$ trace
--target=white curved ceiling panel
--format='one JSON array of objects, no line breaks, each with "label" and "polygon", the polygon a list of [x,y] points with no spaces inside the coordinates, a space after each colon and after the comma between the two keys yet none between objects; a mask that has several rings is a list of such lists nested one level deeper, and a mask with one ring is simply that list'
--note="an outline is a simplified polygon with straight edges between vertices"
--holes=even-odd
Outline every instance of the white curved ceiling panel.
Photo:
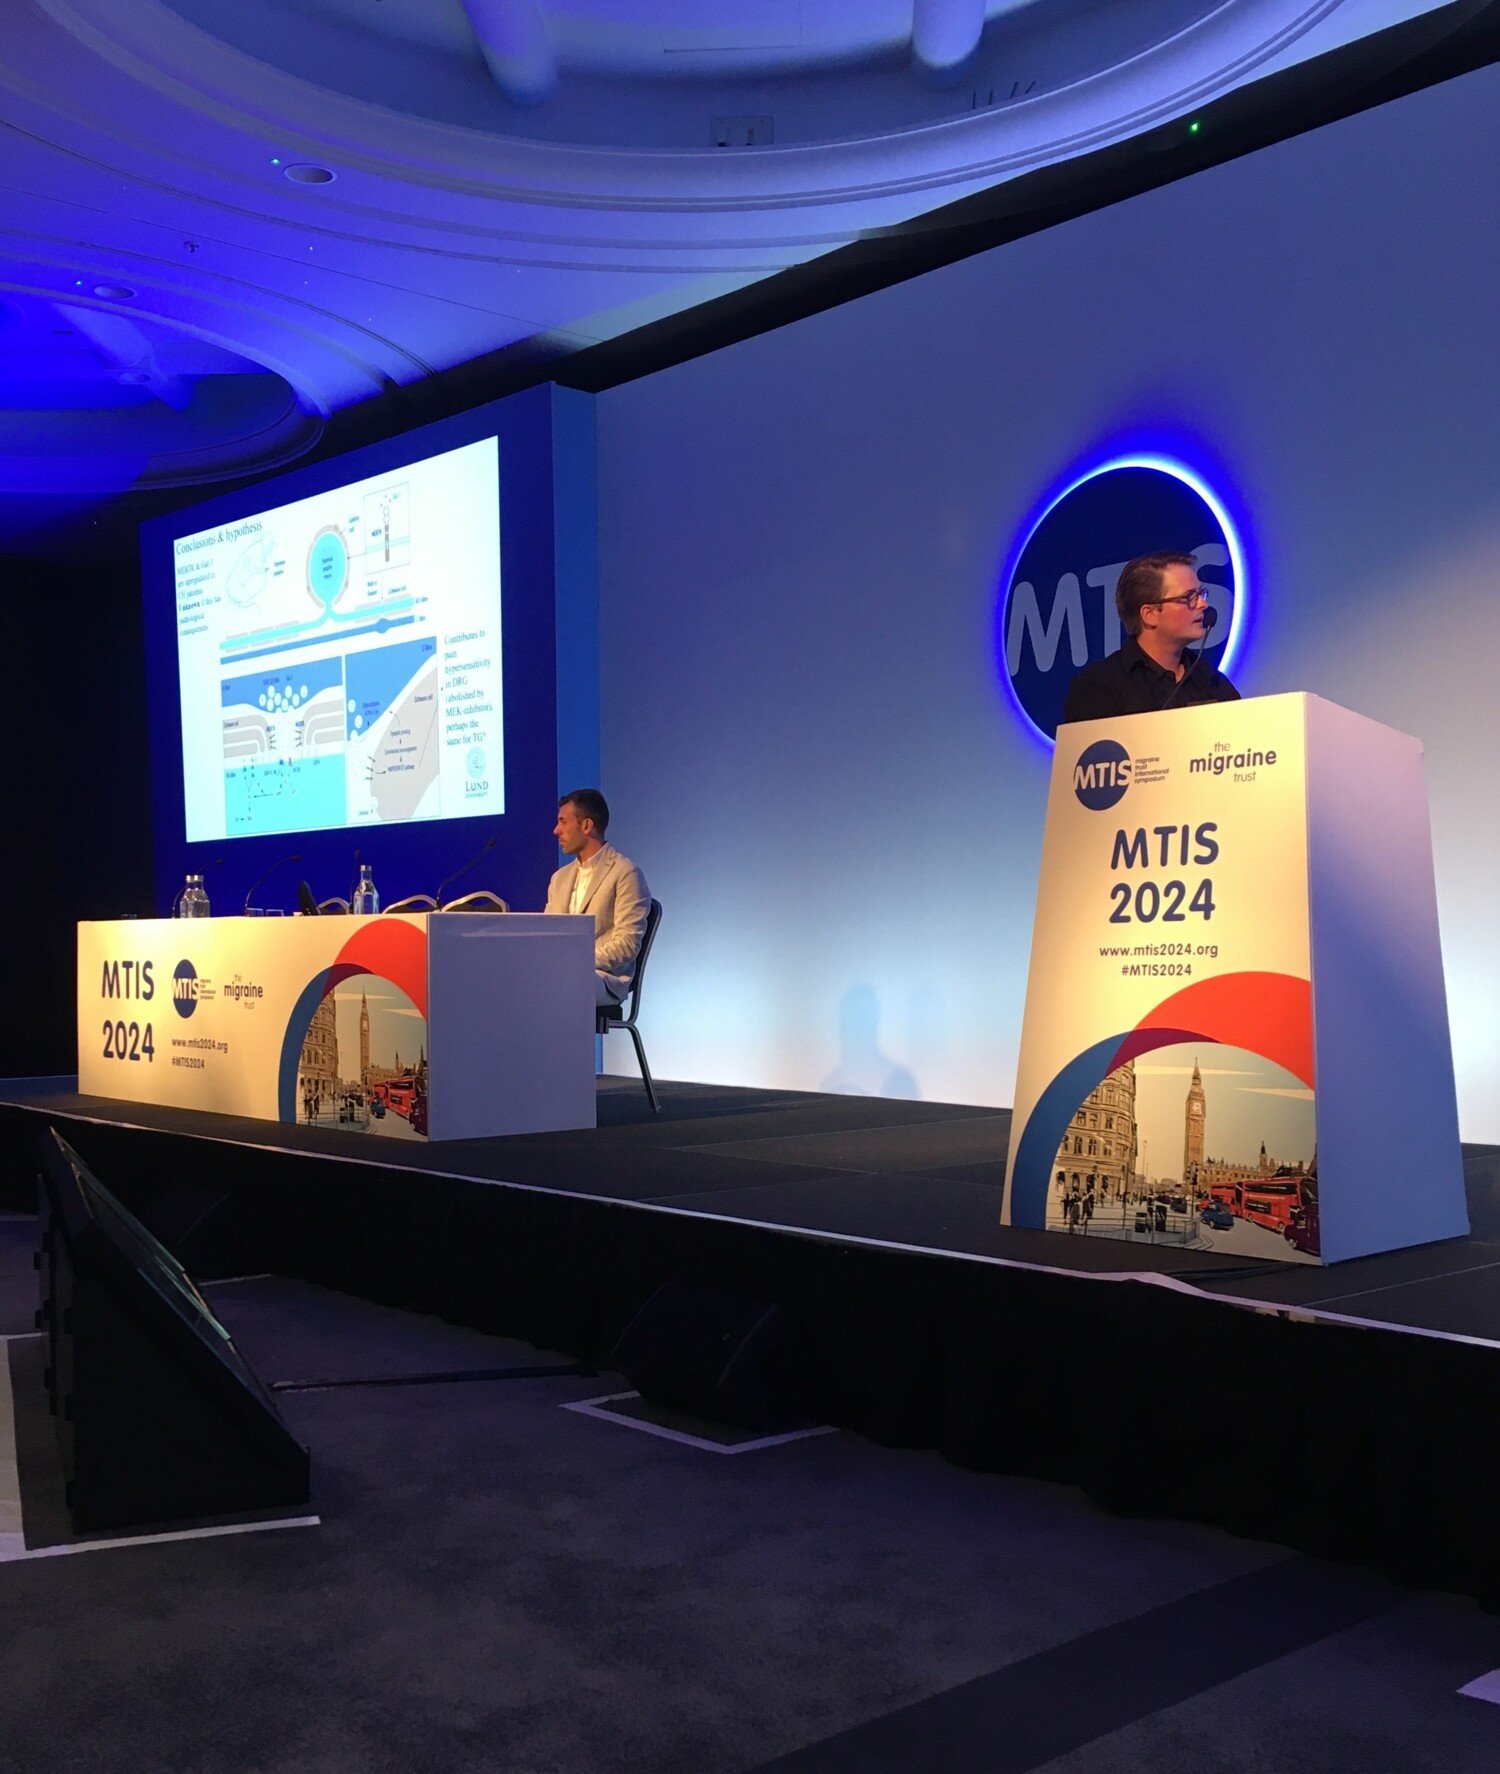
[{"label": "white curved ceiling panel", "polygon": [[[736,0],[361,0],[0,0],[0,317],[0,485],[43,486],[47,461],[90,487],[220,477],[286,461],[312,443],[325,415],[527,339],[563,348],[609,338],[1026,171],[1116,142],[1190,111],[1265,71],[1430,8],[1422,0]],[[945,81],[913,53],[914,26],[930,61],[963,57]],[[47,440],[42,468],[25,465],[25,436]],[[37,317],[66,310],[73,321],[52,329]]]}]

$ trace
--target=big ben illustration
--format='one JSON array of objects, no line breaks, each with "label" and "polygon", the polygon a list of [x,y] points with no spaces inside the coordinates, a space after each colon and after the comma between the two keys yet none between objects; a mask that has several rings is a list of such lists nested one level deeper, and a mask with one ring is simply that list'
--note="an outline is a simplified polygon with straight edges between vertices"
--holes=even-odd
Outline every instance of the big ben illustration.
[{"label": "big ben illustration", "polygon": [[370,1064],[370,1019],[366,996],[362,993],[359,1022],[360,1064],[360,1081],[363,1086],[369,1083]]},{"label": "big ben illustration", "polygon": [[1204,1090],[1198,1065],[1195,1059],[1190,1087],[1186,1097],[1184,1149],[1182,1180],[1185,1185],[1191,1183],[1204,1160],[1204,1127],[1206,1103]]}]

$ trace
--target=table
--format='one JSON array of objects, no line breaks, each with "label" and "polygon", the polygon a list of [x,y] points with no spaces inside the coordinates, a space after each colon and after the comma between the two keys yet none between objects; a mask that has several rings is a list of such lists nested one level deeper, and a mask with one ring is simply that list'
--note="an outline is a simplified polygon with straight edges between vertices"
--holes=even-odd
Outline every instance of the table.
[{"label": "table", "polygon": [[79,1089],[84,1094],[280,1121],[304,1121],[392,1138],[457,1139],[595,1126],[594,925],[589,915],[446,913],[408,915],[125,920],[79,924],[77,990]]}]

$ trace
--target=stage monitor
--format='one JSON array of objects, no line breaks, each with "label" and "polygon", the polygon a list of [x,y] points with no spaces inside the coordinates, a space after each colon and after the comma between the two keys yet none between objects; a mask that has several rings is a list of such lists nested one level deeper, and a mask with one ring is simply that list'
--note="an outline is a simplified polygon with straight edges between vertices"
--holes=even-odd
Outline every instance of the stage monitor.
[{"label": "stage monitor", "polygon": [[172,538],[185,832],[188,843],[504,813],[500,504],[497,439],[493,436],[211,527],[185,530]]},{"label": "stage monitor", "polygon": [[271,1397],[185,1271],[167,1249],[104,1187],[55,1128],[42,1141],[42,1317],[50,1336],[49,1386],[57,1419],[69,1508],[79,1532],[302,1505],[309,1493],[309,1459],[280,1416]]}]

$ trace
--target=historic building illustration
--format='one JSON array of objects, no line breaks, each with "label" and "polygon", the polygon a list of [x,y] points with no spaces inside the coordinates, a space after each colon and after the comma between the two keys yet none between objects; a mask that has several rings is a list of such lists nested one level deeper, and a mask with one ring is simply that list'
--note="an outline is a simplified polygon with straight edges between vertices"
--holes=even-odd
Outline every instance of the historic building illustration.
[{"label": "historic building illustration", "polygon": [[335,1001],[331,994],[323,999],[313,1017],[304,1041],[299,1062],[298,1093],[300,1100],[316,1094],[330,1102],[339,1088],[339,1067]]},{"label": "historic building illustration", "polygon": [[1094,1192],[1101,1199],[1119,1199],[1124,1190],[1136,1186],[1137,1132],[1135,1107],[1136,1084],[1133,1060],[1114,1070],[1086,1097],[1072,1119],[1055,1157],[1054,1174],[1061,1194]]},{"label": "historic building illustration", "polygon": [[1183,1160],[1181,1176],[1184,1186],[1191,1183],[1203,1165],[1205,1154],[1204,1138],[1205,1134],[1206,1097],[1198,1064],[1195,1058],[1190,1086],[1186,1097]]},{"label": "historic building illustration", "polygon": [[[424,1042],[419,1042],[419,1055],[414,1063],[409,1057],[404,1062],[399,1048],[393,1049],[391,1064],[382,1064],[373,1057],[378,1036],[387,1041],[392,1033],[390,1018],[383,1019],[379,1032],[374,1028],[377,1012],[372,1012],[367,993],[361,992],[359,998],[358,1034],[359,1048],[359,1062],[357,1078],[351,1078],[346,1082],[367,1092],[376,1086],[403,1079],[412,1080],[425,1091],[428,1069]],[[352,994],[345,1002],[352,1002]]]},{"label": "historic building illustration", "polygon": [[1315,1166],[1310,1172],[1303,1160],[1279,1163],[1269,1155],[1263,1141],[1255,1164],[1234,1163],[1211,1159],[1201,1164],[1198,1176],[1198,1185],[1201,1192],[1212,1193],[1216,1188],[1227,1190],[1274,1179],[1301,1179],[1315,1175]]},{"label": "historic building illustration", "polygon": [[1311,1173],[1304,1160],[1278,1161],[1269,1154],[1263,1140],[1254,1163],[1238,1162],[1206,1156],[1205,1148],[1206,1096],[1196,1060],[1185,1105],[1183,1185],[1194,1189],[1200,1197],[1218,1192],[1224,1200],[1234,1198],[1236,1190],[1259,1182],[1301,1180],[1315,1174],[1315,1162]]}]

